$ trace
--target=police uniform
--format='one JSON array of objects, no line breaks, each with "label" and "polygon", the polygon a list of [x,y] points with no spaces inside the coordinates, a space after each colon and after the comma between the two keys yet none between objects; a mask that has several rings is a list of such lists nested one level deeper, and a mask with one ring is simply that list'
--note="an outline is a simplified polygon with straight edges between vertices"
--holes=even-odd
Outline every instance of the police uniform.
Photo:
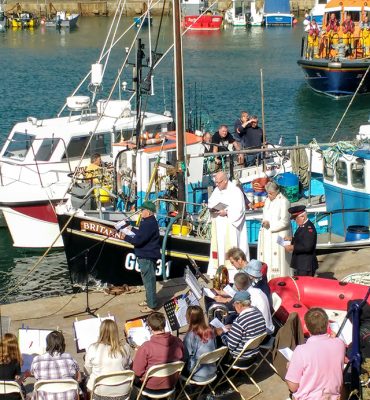
[{"label": "police uniform", "polygon": [[[294,247],[293,254],[292,252],[291,268],[295,269],[295,276],[314,276],[315,272],[318,267],[318,264],[316,254],[317,232],[312,222],[308,218],[305,223],[297,228],[291,243]],[[288,211],[292,214],[291,218],[294,219],[306,210],[304,206],[297,206],[295,207],[291,207]]]}]

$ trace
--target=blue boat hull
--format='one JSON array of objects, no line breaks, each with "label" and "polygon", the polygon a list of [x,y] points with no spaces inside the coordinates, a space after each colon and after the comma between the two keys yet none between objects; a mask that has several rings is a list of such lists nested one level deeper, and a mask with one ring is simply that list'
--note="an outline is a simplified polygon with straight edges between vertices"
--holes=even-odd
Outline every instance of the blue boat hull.
[{"label": "blue boat hull", "polygon": [[293,19],[294,17],[290,14],[285,14],[275,13],[273,14],[265,14],[264,18],[265,24],[266,26],[279,25],[285,25],[292,26],[293,24]]},{"label": "blue boat hull", "polygon": [[[137,27],[139,27],[141,23],[141,17],[134,17],[134,22]],[[149,21],[148,17],[145,17],[144,21],[143,22],[142,26],[145,27],[149,25]],[[150,25],[152,25],[152,17],[150,17]]]},{"label": "blue boat hull", "polygon": [[[326,94],[330,96],[337,97],[349,95],[353,95],[360,83],[366,71],[370,64],[369,61],[357,61],[357,60],[341,62],[331,62],[333,61],[319,59],[315,60],[309,60],[304,59],[298,60],[298,64],[304,71],[306,80],[309,86],[316,91]],[[358,93],[366,93],[370,91],[370,74],[367,75]]]}]

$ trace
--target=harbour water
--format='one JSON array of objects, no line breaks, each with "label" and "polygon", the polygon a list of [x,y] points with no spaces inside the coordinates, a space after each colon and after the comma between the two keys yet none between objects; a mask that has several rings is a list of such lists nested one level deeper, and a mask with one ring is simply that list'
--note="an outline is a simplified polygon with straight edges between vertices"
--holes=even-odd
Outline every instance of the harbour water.
[{"label": "harbour water", "polygon": [[[242,109],[261,116],[261,68],[263,73],[266,136],[270,142],[276,142],[282,134],[286,143],[294,143],[297,135],[300,141],[306,143],[315,137],[320,143],[328,141],[351,99],[334,100],[312,92],[304,82],[303,74],[295,62],[299,56],[303,29],[299,22],[295,28],[228,28],[220,32],[186,34],[183,40],[186,108],[193,118],[201,112],[207,130],[214,131],[221,122],[232,126]],[[81,18],[78,29],[74,31],[57,31],[40,27],[34,31],[24,30],[10,30],[0,34],[0,143],[3,144],[10,129],[17,122],[31,115],[40,118],[55,115],[94,62],[98,59],[111,19],[101,17],[97,18]],[[64,293],[70,289],[64,253],[56,251],[48,256],[20,288],[6,296],[1,302],[9,302]],[[39,253],[12,248],[8,230],[0,228],[0,297],[6,294],[33,266],[39,257]],[[155,71],[155,97],[149,99],[148,108],[160,112],[171,108],[172,92],[169,84],[173,79],[171,55]],[[360,125],[368,121],[370,97],[365,95],[355,99],[334,140],[353,138]],[[171,17],[166,17],[158,42],[158,50],[164,52],[172,42]],[[136,30],[132,28],[121,46],[122,50],[130,44]],[[118,67],[118,59],[113,59],[113,65],[108,71],[112,83]],[[159,26],[159,20],[155,18],[153,24],[153,39]],[[128,16],[122,26],[122,30],[132,22]],[[106,94],[109,89],[109,82],[103,87]]]}]

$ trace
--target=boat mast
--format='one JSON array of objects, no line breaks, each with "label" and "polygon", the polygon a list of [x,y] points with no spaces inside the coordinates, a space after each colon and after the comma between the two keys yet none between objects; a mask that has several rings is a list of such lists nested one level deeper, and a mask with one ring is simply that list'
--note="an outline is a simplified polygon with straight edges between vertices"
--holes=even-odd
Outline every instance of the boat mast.
[{"label": "boat mast", "polygon": [[[184,136],[185,132],[184,115],[184,92],[183,71],[182,48],[181,21],[180,6],[180,0],[173,0],[173,23],[174,45],[174,59],[175,81],[175,91],[176,131],[177,131],[176,138],[177,171],[178,189],[178,200],[185,201],[185,159],[184,155],[185,145]],[[180,210],[183,206],[180,202],[179,206]]]}]

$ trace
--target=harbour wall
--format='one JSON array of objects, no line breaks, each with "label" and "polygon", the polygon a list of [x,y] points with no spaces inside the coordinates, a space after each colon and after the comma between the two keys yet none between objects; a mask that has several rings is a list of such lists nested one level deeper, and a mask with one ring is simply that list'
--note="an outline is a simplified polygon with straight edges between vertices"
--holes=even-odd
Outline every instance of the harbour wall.
[{"label": "harbour wall", "polygon": [[[59,1],[44,3],[37,1],[24,1],[18,2],[12,1],[8,1],[5,7],[6,12],[14,12],[22,10],[33,12],[40,16],[54,14],[58,10],[64,10],[69,13],[79,13],[83,16],[104,16],[111,15],[115,12],[117,5],[116,1],[93,0],[77,1],[63,0],[65,1]],[[140,0],[128,0],[124,6],[123,14],[129,16],[142,14],[146,10],[147,2]],[[296,16],[303,15],[306,10],[310,10],[313,6],[315,0],[301,0],[297,1],[291,0],[291,10]],[[218,9],[221,13],[231,6],[231,2],[229,1],[218,1]],[[163,4],[162,2],[153,7],[152,15],[161,15]],[[165,8],[167,14],[171,12],[172,2],[167,2]],[[260,6],[264,2],[260,1]],[[257,6],[259,5],[257,0]]]}]

